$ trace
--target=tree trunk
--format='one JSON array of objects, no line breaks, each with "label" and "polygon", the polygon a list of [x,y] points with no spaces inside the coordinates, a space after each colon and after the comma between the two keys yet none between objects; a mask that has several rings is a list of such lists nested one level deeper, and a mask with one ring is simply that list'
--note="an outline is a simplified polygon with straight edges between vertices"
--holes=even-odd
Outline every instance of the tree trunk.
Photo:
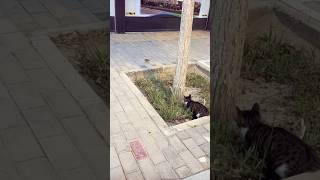
[{"label": "tree trunk", "polygon": [[185,86],[186,76],[188,66],[190,50],[190,44],[192,31],[193,17],[195,0],[184,0],[183,3],[180,30],[178,60],[174,79],[173,84],[173,90],[175,95],[179,97],[181,97]]},{"label": "tree trunk", "polygon": [[211,33],[211,63],[210,70],[212,74],[211,81],[211,89],[212,95],[211,106],[212,112],[211,116],[214,121],[225,121],[233,118],[234,108],[234,100],[238,94],[241,66],[244,46],[245,36],[248,14],[248,4],[247,0],[213,0],[211,16],[212,14]]}]

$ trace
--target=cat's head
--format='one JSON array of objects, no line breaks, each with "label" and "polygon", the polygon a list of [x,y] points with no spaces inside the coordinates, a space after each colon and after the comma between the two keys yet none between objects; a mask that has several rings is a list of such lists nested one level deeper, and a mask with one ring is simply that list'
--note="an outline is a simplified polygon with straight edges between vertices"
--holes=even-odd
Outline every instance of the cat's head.
[{"label": "cat's head", "polygon": [[184,96],[184,104],[187,105],[191,100],[191,94],[188,95],[190,96]]},{"label": "cat's head", "polygon": [[239,128],[251,128],[261,123],[260,108],[258,103],[254,103],[254,104],[250,110],[241,110],[237,107],[236,106],[237,115],[235,119],[236,123]]}]

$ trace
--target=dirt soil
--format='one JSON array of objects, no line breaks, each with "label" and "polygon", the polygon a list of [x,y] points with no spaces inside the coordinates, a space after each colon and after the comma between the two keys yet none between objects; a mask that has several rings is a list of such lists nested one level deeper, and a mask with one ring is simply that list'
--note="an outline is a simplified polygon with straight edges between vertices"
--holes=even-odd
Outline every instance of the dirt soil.
[{"label": "dirt soil", "polygon": [[[272,82],[273,83],[267,83],[263,80],[259,79],[257,80],[242,80],[241,94],[236,103],[241,109],[248,109],[252,107],[253,103],[257,102],[260,104],[261,108],[262,119],[269,124],[286,128],[288,130],[300,136],[301,122],[301,118],[296,116],[296,114],[293,108],[294,101],[291,99],[292,89],[291,87],[286,85]],[[249,23],[247,31],[247,37],[249,41],[269,31],[272,26],[272,31],[290,42],[297,47],[302,47],[308,50],[314,50],[317,57],[319,57],[319,49],[311,44],[303,38],[308,31],[293,28],[296,22],[289,23],[283,14],[279,13],[275,13],[267,9],[260,9],[251,13],[249,17]],[[281,22],[286,21],[286,26]]]}]

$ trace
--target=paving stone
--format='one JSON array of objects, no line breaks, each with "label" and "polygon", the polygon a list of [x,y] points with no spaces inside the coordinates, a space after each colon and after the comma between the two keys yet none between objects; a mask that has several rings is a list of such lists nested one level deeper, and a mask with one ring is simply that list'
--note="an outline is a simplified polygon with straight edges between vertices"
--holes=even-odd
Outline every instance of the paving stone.
[{"label": "paving stone", "polygon": [[37,22],[41,27],[46,28],[55,28],[59,26],[60,25],[57,19],[56,19],[49,13],[38,13],[40,14],[35,14],[31,16],[34,18],[35,22]]},{"label": "paving stone", "polygon": [[47,159],[43,158],[36,158],[38,159],[33,159],[26,161],[22,161],[24,162],[17,163],[17,167],[23,178],[23,179],[28,180],[54,180],[58,179],[58,177],[52,166],[50,164]]},{"label": "paving stone", "polygon": [[179,153],[185,150],[186,150],[186,148],[182,143],[177,137],[178,136],[171,136],[170,138],[169,136],[169,141],[170,143],[174,148],[177,153]]},{"label": "paving stone", "polygon": [[20,2],[24,8],[25,9],[31,14],[38,13],[48,12],[48,10],[44,7],[42,5],[39,1],[35,0],[30,0],[32,1],[28,0],[30,1],[20,1]]},{"label": "paving stone", "polygon": [[193,140],[192,138],[188,138],[188,139],[183,140],[183,142],[193,155],[197,158],[204,156],[205,154],[200,148]]},{"label": "paving stone", "polygon": [[124,152],[119,153],[119,157],[120,161],[125,173],[130,173],[138,170],[139,169],[136,161],[134,157],[132,156],[134,155],[130,152],[122,151]]},{"label": "paving stone", "polygon": [[44,156],[39,145],[36,140],[29,128],[25,126],[19,126],[21,127],[17,127],[3,130],[1,133],[2,139],[3,137],[4,144],[8,149],[13,158],[13,160],[18,161],[22,161],[33,158]]},{"label": "paving stone", "polygon": [[206,156],[205,156],[198,158],[198,160],[204,169],[209,169],[210,167],[210,158]]},{"label": "paving stone", "polygon": [[180,155],[180,156],[184,161],[190,169],[193,174],[199,172],[203,170],[203,168],[197,159],[195,159],[195,157],[188,151],[184,151],[178,154]]},{"label": "paving stone", "polygon": [[93,100],[102,99],[98,97],[98,96],[89,85],[73,67],[63,55],[57,48],[50,39],[46,38],[34,38],[32,42],[33,44],[52,70],[60,78],[64,85],[70,91],[74,98],[80,102],[84,102]]},{"label": "paving stone", "polygon": [[124,134],[127,140],[130,141],[139,137],[137,133],[135,132],[137,131],[125,131]]},{"label": "paving stone", "polygon": [[34,87],[33,83],[28,82],[26,83],[21,83],[7,86],[9,87],[9,90],[13,98],[17,104],[22,110],[27,109],[34,108],[46,105],[46,103],[40,93]]},{"label": "paving stone", "polygon": [[110,169],[110,180],[126,180],[125,176],[121,167],[116,167],[118,168],[114,168]]},{"label": "paving stone", "polygon": [[9,20],[11,19],[0,17],[0,25],[1,23],[0,30],[0,34],[6,33],[17,32],[18,30],[16,26]]},{"label": "paving stone", "polygon": [[161,150],[165,149],[169,147],[169,143],[168,141],[165,137],[161,132],[155,132],[151,133],[151,134],[154,139],[156,143],[160,149]]},{"label": "paving stone", "polygon": [[76,148],[71,142],[66,135],[58,135],[60,136],[55,136],[46,138],[40,140],[41,145],[43,146],[44,150],[48,157],[50,161],[53,165],[55,169],[60,170],[69,170],[74,168],[81,167],[84,163],[83,159],[80,154],[78,150]]},{"label": "paving stone", "polygon": [[100,13],[107,12],[107,8],[103,6],[103,5],[100,1],[96,0],[81,0],[81,3],[85,6],[93,13]]},{"label": "paving stone", "polygon": [[84,6],[77,0],[66,0],[68,1],[64,0],[58,0],[59,3],[63,6],[68,9],[76,9],[81,8]]},{"label": "paving stone", "polygon": [[180,131],[175,134],[179,137],[179,139],[183,140],[189,138],[190,136],[184,131]]},{"label": "paving stone", "polygon": [[208,124],[203,125],[209,132],[210,130],[210,123],[206,123]]},{"label": "paving stone", "polygon": [[190,128],[185,131],[189,134],[189,136],[197,143],[195,144],[200,145],[209,142],[203,138],[205,137],[203,137],[198,133],[197,132],[194,128]]},{"label": "paving stone", "polygon": [[74,116],[78,116],[83,115],[83,113],[78,105],[70,94],[66,91],[58,91],[60,92],[55,92],[46,94],[44,95],[46,100],[56,115],[60,118],[65,118]]},{"label": "paving stone", "polygon": [[20,176],[16,167],[16,165],[12,158],[12,157],[8,151],[2,147],[1,149],[0,147],[0,166],[1,170],[0,173],[3,173],[1,174],[0,175],[0,179],[6,180],[16,179],[22,179],[22,177]]},{"label": "paving stone", "polygon": [[111,169],[114,168],[121,166],[117,153],[114,147],[112,145],[110,148],[110,167]]},{"label": "paving stone", "polygon": [[201,145],[200,146],[200,147],[205,154],[209,156],[210,156],[210,143],[206,143]]},{"label": "paving stone", "polygon": [[175,170],[178,175],[180,178],[184,178],[190,176],[192,174],[190,168],[186,167],[188,166],[183,166],[179,168],[178,168]]},{"label": "paving stone", "polygon": [[141,170],[134,172],[133,172],[126,175],[127,176],[127,180],[144,180],[142,173],[139,171]]},{"label": "paving stone", "polygon": [[208,142],[210,142],[210,132],[209,132],[202,134],[202,137]]},{"label": "paving stone", "polygon": [[129,115],[129,114],[127,114],[122,111],[119,112],[115,113],[114,113],[117,118],[118,118],[120,123],[124,124],[125,123],[129,123],[129,118],[128,117],[133,117],[131,115],[131,113],[130,116]]},{"label": "paving stone", "polygon": [[14,51],[27,50],[32,50],[32,47],[30,42],[27,37],[22,34],[21,32],[16,32],[18,33],[14,33],[4,34],[0,36],[0,44],[2,44],[2,45],[10,50]]},{"label": "paving stone", "polygon": [[109,125],[109,121],[110,113],[109,108],[107,108],[105,104],[102,100],[98,100],[96,101],[92,101],[85,103],[82,104],[82,107],[86,113],[88,117],[95,126],[95,127],[103,138],[104,138],[105,141],[109,141],[110,134],[109,129],[110,129]]},{"label": "paving stone", "polygon": [[204,171],[195,175],[185,178],[185,180],[198,180],[200,179],[205,180],[209,180],[210,178],[210,171],[208,170],[206,171]]},{"label": "paving stone", "polygon": [[175,167],[175,169],[184,165],[185,165],[184,161],[182,160],[176,152],[173,147],[169,147],[165,149],[163,149],[163,153],[165,156],[167,160],[167,162],[168,160],[174,169]]},{"label": "paving stone", "polygon": [[68,13],[68,9],[60,4],[60,3],[56,1],[46,0],[40,0],[42,3],[50,12],[52,14],[56,17],[62,17],[67,15]]},{"label": "paving stone", "polygon": [[157,171],[156,171],[155,167],[150,159],[145,159],[138,161],[138,162],[143,175],[146,180],[149,179],[156,180],[160,180],[161,178]]},{"label": "paving stone", "polygon": [[118,121],[111,121],[110,124],[110,135],[114,135],[118,134],[122,132],[121,129],[121,128]]},{"label": "paving stone", "polygon": [[9,55],[5,56],[4,55],[0,61],[0,76],[6,84],[15,83],[20,83],[25,82],[29,80],[25,72],[22,67],[13,56]]},{"label": "paving stone", "polygon": [[79,167],[81,168],[77,168],[65,171],[62,174],[63,179],[66,180],[96,180],[96,177],[92,174],[91,170],[87,167]]},{"label": "paving stone", "polygon": [[157,170],[159,173],[162,179],[178,179],[178,178],[171,166],[168,162],[163,162],[156,165]]},{"label": "paving stone", "polygon": [[19,61],[25,69],[42,68],[47,66],[43,60],[40,56],[36,51],[24,50],[18,50],[20,51],[15,51],[14,54]]},{"label": "paving stone", "polygon": [[198,126],[194,128],[194,129],[200,134],[208,133],[208,130],[202,126]]},{"label": "paving stone", "polygon": [[52,71],[47,68],[40,68],[42,69],[38,69],[28,70],[27,73],[30,78],[34,83],[37,88],[42,92],[53,92],[63,90],[65,89],[62,84],[57,78]]},{"label": "paving stone", "polygon": [[97,22],[97,18],[93,15],[92,15],[88,9],[84,8],[80,9],[76,9],[72,10],[69,11],[69,15],[67,16],[62,17],[58,19],[59,23],[63,26],[65,26],[77,24],[85,24],[90,23]]},{"label": "paving stone", "polygon": [[88,147],[97,145],[101,145],[105,144],[92,125],[86,117],[81,116],[79,117],[74,117],[70,118],[62,119],[62,122],[73,142],[77,144],[77,146],[82,147]]},{"label": "paving stone", "polygon": [[3,179],[11,179],[10,175],[8,174],[6,173],[8,172],[2,171],[0,173],[0,178]]},{"label": "paving stone", "polygon": [[26,124],[23,118],[19,112],[12,99],[0,99],[0,110],[1,118],[0,125],[0,129],[4,129],[9,128],[16,127],[20,125],[24,125]]},{"label": "paving stone", "polygon": [[4,83],[0,82],[0,99],[10,99],[10,95],[7,89],[3,84]]},{"label": "paving stone", "polygon": [[126,139],[123,134],[120,134],[112,136],[110,138],[116,149],[118,153],[124,151],[130,151],[129,145],[127,141],[126,140]]},{"label": "paving stone", "polygon": [[58,135],[62,134],[64,131],[58,120],[53,114],[48,107],[39,107],[41,108],[30,109],[23,111],[23,112],[25,118],[29,123],[33,131],[37,137],[37,138],[41,138]]},{"label": "paving stone", "polygon": [[146,150],[154,164],[157,164],[161,162],[166,161],[166,160],[163,154],[159,148],[156,144],[154,140],[151,135],[146,131],[141,131],[140,133],[139,131],[140,138],[141,136],[142,143],[145,147]]},{"label": "paving stone", "polygon": [[97,179],[102,180],[104,180],[108,178],[106,169],[108,168],[108,164],[110,160],[108,157],[108,153],[109,149],[108,149],[106,144],[103,145],[89,146],[85,148],[82,148],[79,150],[82,154],[88,165],[92,170],[92,171],[95,175]]}]

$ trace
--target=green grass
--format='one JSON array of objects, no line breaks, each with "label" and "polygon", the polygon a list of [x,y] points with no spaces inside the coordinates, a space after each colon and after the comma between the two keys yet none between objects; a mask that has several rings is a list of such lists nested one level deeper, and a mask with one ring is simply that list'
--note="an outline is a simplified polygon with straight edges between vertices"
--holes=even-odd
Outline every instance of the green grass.
[{"label": "green grass", "polygon": [[186,86],[189,87],[200,88],[201,90],[200,95],[202,99],[205,99],[205,104],[209,109],[210,103],[210,96],[209,98],[210,92],[210,84],[209,80],[198,74],[194,73],[189,73],[191,74],[187,74],[186,81]]},{"label": "green grass", "polygon": [[88,75],[88,76],[94,80],[96,84],[103,88],[107,88],[107,83],[109,79],[109,76],[107,72],[108,68],[108,64],[107,61],[109,58],[107,52],[102,49],[100,49],[94,46],[88,47],[90,46],[86,46],[80,50],[79,49],[78,57],[76,57],[76,61],[79,62],[79,67],[81,68],[81,72]]},{"label": "green grass", "polygon": [[[295,103],[294,109],[298,116],[304,118],[307,129],[304,139],[307,143],[314,147],[319,153],[320,149],[320,87],[320,68],[315,59],[314,53],[303,49],[296,48],[283,39],[277,36],[271,32],[258,38],[254,42],[246,43],[245,48],[241,73],[242,78],[249,79],[263,78],[267,82],[276,82],[289,85],[293,88],[292,98]],[[212,128],[213,137],[212,141],[215,147],[212,151],[214,161],[213,170],[218,180],[227,179],[261,179],[263,176],[262,172],[264,166],[262,161],[258,159],[254,149],[248,150],[244,150],[242,146],[236,143],[235,138],[231,126],[232,122],[213,122]]]},{"label": "green grass", "polygon": [[[140,78],[135,81],[135,83],[139,88],[145,95],[149,101],[165,121],[172,122],[175,120],[191,119],[192,115],[190,111],[184,107],[182,101],[184,100],[175,97],[171,90],[170,86],[172,83],[173,76],[168,76],[160,78],[155,76],[148,76],[145,78]],[[209,81],[199,75],[193,73],[187,75],[187,86],[200,88],[202,89],[201,96],[206,97],[206,105],[209,100]]]}]

